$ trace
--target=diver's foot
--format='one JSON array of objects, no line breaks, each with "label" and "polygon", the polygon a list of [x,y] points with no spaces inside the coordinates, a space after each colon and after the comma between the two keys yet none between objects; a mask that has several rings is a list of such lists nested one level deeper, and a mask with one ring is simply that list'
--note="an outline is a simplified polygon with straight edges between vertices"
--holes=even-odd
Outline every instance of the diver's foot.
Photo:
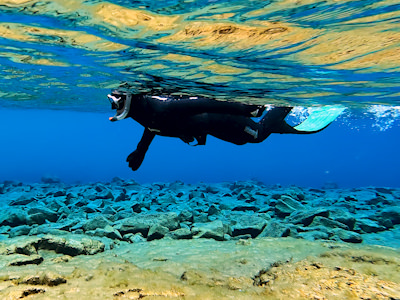
[{"label": "diver's foot", "polygon": [[261,117],[266,108],[266,105],[259,105],[257,109],[251,112],[252,117]]}]

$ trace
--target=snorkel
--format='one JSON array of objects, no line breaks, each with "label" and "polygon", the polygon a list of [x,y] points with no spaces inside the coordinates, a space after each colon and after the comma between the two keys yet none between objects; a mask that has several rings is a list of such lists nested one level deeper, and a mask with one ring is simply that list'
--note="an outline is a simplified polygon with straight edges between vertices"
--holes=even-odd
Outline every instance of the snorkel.
[{"label": "snorkel", "polygon": [[[128,114],[130,109],[132,97],[132,94],[129,92],[120,93],[117,89],[117,91],[113,91],[112,94],[108,94],[107,96],[109,99],[112,105],[112,109],[117,109],[117,112],[115,116],[109,118],[109,120],[113,122],[121,120],[127,117]],[[115,95],[111,95],[115,93],[116,94],[120,94],[120,96],[118,99]],[[122,99],[122,96],[125,96],[125,100]]]}]

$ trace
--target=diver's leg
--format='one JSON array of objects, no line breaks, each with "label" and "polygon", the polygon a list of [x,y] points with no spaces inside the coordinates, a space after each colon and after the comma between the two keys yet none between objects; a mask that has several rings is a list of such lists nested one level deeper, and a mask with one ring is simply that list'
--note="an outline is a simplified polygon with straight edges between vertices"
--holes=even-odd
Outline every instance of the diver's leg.
[{"label": "diver's leg", "polygon": [[239,145],[247,143],[258,143],[263,141],[272,133],[281,133],[282,124],[287,124],[284,120],[291,110],[291,107],[275,107],[270,110],[267,113],[259,123],[254,122],[251,118],[240,116],[221,114],[207,114],[208,121],[207,124],[207,133],[223,140]]},{"label": "diver's leg", "polygon": [[128,156],[126,160],[129,164],[129,167],[134,171],[136,171],[141,165],[144,159],[146,153],[151,143],[155,136],[155,133],[146,128],[145,129],[143,135],[135,151],[134,151]]},{"label": "diver's leg", "polygon": [[233,143],[237,145],[242,145],[248,143],[255,143],[260,142],[259,133],[262,129],[262,126],[258,123],[254,122],[251,118],[235,115],[223,114],[205,113],[190,118],[191,127],[195,130],[202,130],[205,134],[209,134],[222,140]]},{"label": "diver's leg", "polygon": [[214,99],[199,97],[179,97],[171,96],[163,98],[163,97],[146,96],[147,99],[158,113],[181,116],[187,116],[205,113],[212,113],[229,114],[240,115],[250,117],[257,117],[261,116],[265,109],[265,106],[261,105],[251,105],[238,102],[220,101]]}]

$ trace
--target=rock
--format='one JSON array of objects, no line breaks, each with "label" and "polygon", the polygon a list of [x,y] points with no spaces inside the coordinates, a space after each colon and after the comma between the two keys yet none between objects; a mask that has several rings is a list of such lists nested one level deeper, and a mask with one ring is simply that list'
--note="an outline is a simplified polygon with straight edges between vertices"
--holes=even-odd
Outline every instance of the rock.
[{"label": "rock", "polygon": [[9,210],[7,209],[0,213],[0,226],[8,225],[12,227],[14,227],[22,225],[26,225],[28,222],[28,218],[26,212],[19,209],[13,209]]},{"label": "rock", "polygon": [[56,191],[53,195],[53,197],[57,197],[66,196],[66,190],[63,189],[63,190]]},{"label": "rock", "polygon": [[121,240],[123,239],[121,234],[120,234],[118,230],[109,225],[107,225],[103,228],[97,228],[93,231],[88,231],[85,233],[91,236],[106,237],[112,239],[117,239]]},{"label": "rock", "polygon": [[132,243],[135,243],[146,242],[146,240],[141,233],[134,234],[130,233],[124,235],[123,239]]},{"label": "rock", "polygon": [[34,207],[28,210],[28,212],[29,217],[28,218],[28,222],[30,225],[35,224],[43,224],[47,221],[52,222],[56,222],[58,219],[58,213],[52,210],[48,209],[44,207]]},{"label": "rock", "polygon": [[140,213],[142,212],[142,208],[145,206],[141,203],[134,203],[131,207],[133,212],[136,213]]},{"label": "rock", "polygon": [[355,228],[356,231],[361,231],[365,233],[374,233],[387,230],[386,229],[386,227],[381,225],[377,222],[367,219],[357,219],[356,225]]},{"label": "rock", "polygon": [[209,185],[208,185],[205,190],[206,193],[217,194],[220,192],[220,189],[216,187]]},{"label": "rock", "polygon": [[238,216],[233,219],[237,222],[236,224],[232,226],[232,236],[237,236],[249,234],[253,238],[254,238],[260,234],[268,222],[263,218],[252,215],[249,216],[245,215],[240,215],[242,216]]},{"label": "rock", "polygon": [[123,192],[121,192],[114,200],[114,202],[118,202],[125,201],[127,197],[125,193]]},{"label": "rock", "polygon": [[61,181],[58,177],[54,176],[46,175],[44,176],[42,176],[41,180],[43,183],[50,184],[60,183]]},{"label": "rock", "polygon": [[103,216],[101,215],[99,215],[83,223],[82,227],[85,231],[89,231],[94,230],[98,228],[105,228],[108,224],[109,226],[109,221]]},{"label": "rock", "polygon": [[37,275],[30,276],[22,278],[23,279],[18,280],[18,284],[40,285],[55,286],[66,283],[67,281],[65,278],[60,275],[50,272],[46,272],[48,273],[40,273]]},{"label": "rock", "polygon": [[30,255],[30,256],[19,254],[14,254],[13,256],[12,254],[13,260],[7,265],[12,266],[21,266],[31,264],[35,264],[37,265],[43,262],[44,258],[40,256],[36,254],[37,255]]},{"label": "rock", "polygon": [[58,236],[67,234],[67,232],[52,227],[48,224],[44,224],[40,225],[31,229],[29,233],[29,235],[34,236],[32,235],[49,234]]},{"label": "rock", "polygon": [[207,213],[208,216],[217,215],[221,214],[220,213],[220,209],[215,206],[216,205],[211,205],[208,210]]},{"label": "rock", "polygon": [[101,200],[108,199],[113,201],[114,200],[114,196],[110,190],[106,189],[99,193],[95,193],[87,196],[87,199],[92,200],[100,199]]},{"label": "rock", "polygon": [[117,212],[112,206],[108,205],[106,206],[105,206],[101,212],[102,215],[115,215]]},{"label": "rock", "polygon": [[191,231],[193,235],[193,238],[209,238],[214,239],[218,241],[223,241],[224,239],[224,234],[227,233],[228,229],[227,228],[220,220],[217,220],[212,222],[206,223],[194,223],[192,228]]},{"label": "rock", "polygon": [[334,229],[333,228],[333,233],[341,240],[345,242],[356,243],[361,243],[362,241],[362,237],[360,234],[353,232],[345,230],[338,228]]},{"label": "rock", "polygon": [[9,237],[12,238],[23,235],[28,235],[31,229],[31,227],[27,225],[22,225],[10,229],[9,233]]},{"label": "rock", "polygon": [[330,212],[330,218],[343,224],[347,225],[350,230],[353,230],[356,221],[355,217],[346,211],[344,210],[335,210]]},{"label": "rock", "polygon": [[383,223],[385,220],[389,220],[393,225],[400,224],[400,208],[399,206],[395,206],[393,207],[388,207],[384,209],[379,213],[376,216],[377,221],[381,224],[383,225]]},{"label": "rock", "polygon": [[179,213],[178,218],[180,222],[192,222],[193,220],[193,215],[190,211],[186,210],[183,210]]},{"label": "rock", "polygon": [[192,222],[195,223],[207,223],[209,221],[208,216],[208,215],[209,214],[200,212],[196,212],[193,214],[193,218]]},{"label": "rock", "polygon": [[261,209],[256,206],[250,205],[238,205],[240,206],[236,206],[231,210],[234,211],[240,211],[244,212],[251,211],[256,212],[260,210]]},{"label": "rock", "polygon": [[304,239],[312,241],[317,240],[328,240],[329,238],[329,234],[325,232],[319,231],[310,231],[306,232],[303,232],[299,233],[299,236]]},{"label": "rock", "polygon": [[127,218],[120,221],[116,222],[115,227],[120,233],[124,235],[128,233],[142,233],[146,237],[151,226],[157,224],[161,225],[167,228],[171,231],[179,228],[179,221],[178,217],[176,213],[162,213],[158,214],[149,214],[137,215],[133,217]]},{"label": "rock", "polygon": [[173,195],[169,194],[167,194],[157,198],[157,202],[160,204],[165,205],[171,204],[175,204],[177,203],[176,199]]},{"label": "rock", "polygon": [[38,241],[38,249],[52,250],[56,252],[72,256],[81,255],[81,254],[92,255],[104,251],[105,246],[102,242],[84,237],[73,236],[66,238],[49,235],[42,238]]},{"label": "rock", "polygon": [[176,230],[175,230],[171,232],[170,231],[167,235],[174,239],[191,239],[192,237],[192,233],[190,229],[186,228],[181,228]]},{"label": "rock", "polygon": [[201,191],[193,190],[195,191],[191,191],[189,194],[189,200],[192,200],[194,198],[203,198],[204,200],[205,196],[204,193],[201,192]]},{"label": "rock", "polygon": [[10,206],[17,206],[22,205],[24,206],[34,201],[36,201],[36,199],[32,197],[28,197],[24,195],[23,195],[18,198],[18,199],[10,201],[8,204]]},{"label": "rock", "polygon": [[155,224],[150,227],[147,238],[147,241],[151,241],[156,239],[160,239],[164,237],[168,232],[169,234],[169,229],[159,224]]},{"label": "rock", "polygon": [[307,226],[311,224],[315,216],[320,216],[328,218],[329,216],[329,210],[325,209],[317,209],[319,210],[303,211],[298,211],[294,212],[289,216],[286,219],[287,222],[294,224],[302,224],[305,226]]},{"label": "rock", "polygon": [[281,223],[276,221],[271,221],[258,236],[259,238],[264,237],[287,237],[291,235],[292,230],[290,225]]},{"label": "rock", "polygon": [[329,228],[341,228],[345,230],[349,230],[348,226],[344,224],[337,221],[332,220],[324,217],[318,216],[316,216],[313,220],[311,224],[308,226],[313,227],[321,226]]},{"label": "rock", "polygon": [[304,208],[304,206],[299,202],[295,200],[291,197],[286,195],[282,195],[277,201],[275,207],[275,212],[277,216],[283,218],[287,216],[296,211],[305,209]]},{"label": "rock", "polygon": [[37,254],[37,248],[36,250],[38,238],[27,237],[21,238],[23,237],[16,237],[18,238],[14,238],[7,244],[0,244],[0,255],[22,254],[26,255],[30,255]]}]

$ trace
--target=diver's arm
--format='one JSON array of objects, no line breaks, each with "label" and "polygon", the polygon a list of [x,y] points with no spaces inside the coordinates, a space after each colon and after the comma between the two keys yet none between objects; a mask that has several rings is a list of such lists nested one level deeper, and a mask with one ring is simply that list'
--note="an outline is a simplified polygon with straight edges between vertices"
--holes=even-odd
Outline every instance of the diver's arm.
[{"label": "diver's arm", "polygon": [[146,153],[151,143],[155,136],[155,133],[151,131],[147,128],[145,128],[143,135],[135,151],[134,151],[128,156],[126,160],[129,164],[129,167],[134,171],[136,171],[141,165],[144,159]]}]

